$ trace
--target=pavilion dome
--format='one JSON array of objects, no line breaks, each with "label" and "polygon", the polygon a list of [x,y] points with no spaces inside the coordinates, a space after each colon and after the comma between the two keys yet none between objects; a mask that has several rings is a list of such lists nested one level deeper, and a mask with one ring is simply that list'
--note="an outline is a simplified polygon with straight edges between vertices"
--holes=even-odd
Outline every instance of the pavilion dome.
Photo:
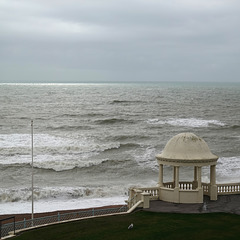
[{"label": "pavilion dome", "polygon": [[168,160],[173,161],[175,160],[180,161],[182,160],[186,162],[187,161],[207,161],[205,160],[216,161],[219,157],[213,154],[212,154],[206,142],[201,138],[192,133],[181,133],[171,138],[166,145],[161,154],[157,155],[157,159],[162,160]]}]

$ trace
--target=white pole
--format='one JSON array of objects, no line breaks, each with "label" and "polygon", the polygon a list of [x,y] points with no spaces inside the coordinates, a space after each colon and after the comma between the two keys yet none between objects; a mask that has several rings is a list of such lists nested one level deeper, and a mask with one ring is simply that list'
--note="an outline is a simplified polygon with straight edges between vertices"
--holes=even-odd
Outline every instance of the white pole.
[{"label": "white pole", "polygon": [[31,120],[31,132],[32,146],[31,152],[32,154],[32,221],[34,217],[34,198],[33,183],[33,179],[34,181],[33,174],[33,120]]}]

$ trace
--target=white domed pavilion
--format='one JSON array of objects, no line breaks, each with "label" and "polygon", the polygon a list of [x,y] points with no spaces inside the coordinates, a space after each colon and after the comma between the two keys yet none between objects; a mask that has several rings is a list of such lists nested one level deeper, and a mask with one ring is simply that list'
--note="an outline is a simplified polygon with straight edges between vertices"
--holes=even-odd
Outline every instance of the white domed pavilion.
[{"label": "white domed pavilion", "polygon": [[[160,188],[160,192],[161,200],[178,203],[203,203],[203,192],[201,179],[202,171],[202,166],[210,166],[210,200],[217,200],[216,172],[216,166],[218,158],[216,155],[212,154],[206,142],[201,138],[192,133],[180,133],[169,140],[162,152],[162,153],[156,156],[159,166],[159,180],[158,185]],[[179,182],[179,168],[185,166],[192,166],[194,169],[194,180],[187,182]],[[163,183],[163,165],[173,166],[173,182],[167,183]]]},{"label": "white domed pavilion", "polygon": [[[240,194],[240,183],[224,183],[216,184],[216,166],[218,157],[211,152],[206,142],[201,138],[192,133],[180,133],[169,140],[161,153],[156,156],[159,166],[159,178],[157,186],[151,187],[145,187],[141,188],[133,187],[129,189],[128,207],[130,212],[138,207],[149,208],[150,204],[150,201],[159,200],[175,203],[203,203],[203,196],[206,195],[210,197],[210,200],[217,200],[218,195]],[[189,179],[188,181],[180,181],[179,176],[179,168],[192,167],[193,171],[193,179]],[[173,168],[172,181],[170,182],[164,182],[164,164]],[[210,170],[210,183],[206,183],[202,182],[202,166],[209,166]]]}]

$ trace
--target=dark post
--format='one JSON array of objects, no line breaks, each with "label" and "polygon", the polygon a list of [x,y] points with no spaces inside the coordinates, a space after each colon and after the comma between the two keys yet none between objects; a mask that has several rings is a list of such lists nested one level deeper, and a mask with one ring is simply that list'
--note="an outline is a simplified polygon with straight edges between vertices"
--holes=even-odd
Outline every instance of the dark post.
[{"label": "dark post", "polygon": [[14,236],[15,234],[15,215],[14,217]]},{"label": "dark post", "polygon": [[0,240],[2,236],[2,222],[0,220]]}]

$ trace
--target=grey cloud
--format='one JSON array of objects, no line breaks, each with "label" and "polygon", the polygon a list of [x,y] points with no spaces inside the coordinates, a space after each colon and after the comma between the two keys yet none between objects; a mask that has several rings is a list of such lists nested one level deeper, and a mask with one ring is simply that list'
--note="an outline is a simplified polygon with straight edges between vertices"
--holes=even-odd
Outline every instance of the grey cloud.
[{"label": "grey cloud", "polygon": [[94,0],[83,1],[65,0],[43,0],[39,1],[21,0],[0,1],[0,74],[0,82],[11,81],[32,81],[41,72],[41,78],[35,81],[65,81],[96,81],[105,79],[107,81],[122,80],[129,81],[136,80],[155,81],[201,80],[210,81],[239,81],[239,42],[240,38],[238,30],[240,21],[238,12],[240,7],[238,1],[220,0],[172,1],[150,0],[146,1],[142,0]]}]

